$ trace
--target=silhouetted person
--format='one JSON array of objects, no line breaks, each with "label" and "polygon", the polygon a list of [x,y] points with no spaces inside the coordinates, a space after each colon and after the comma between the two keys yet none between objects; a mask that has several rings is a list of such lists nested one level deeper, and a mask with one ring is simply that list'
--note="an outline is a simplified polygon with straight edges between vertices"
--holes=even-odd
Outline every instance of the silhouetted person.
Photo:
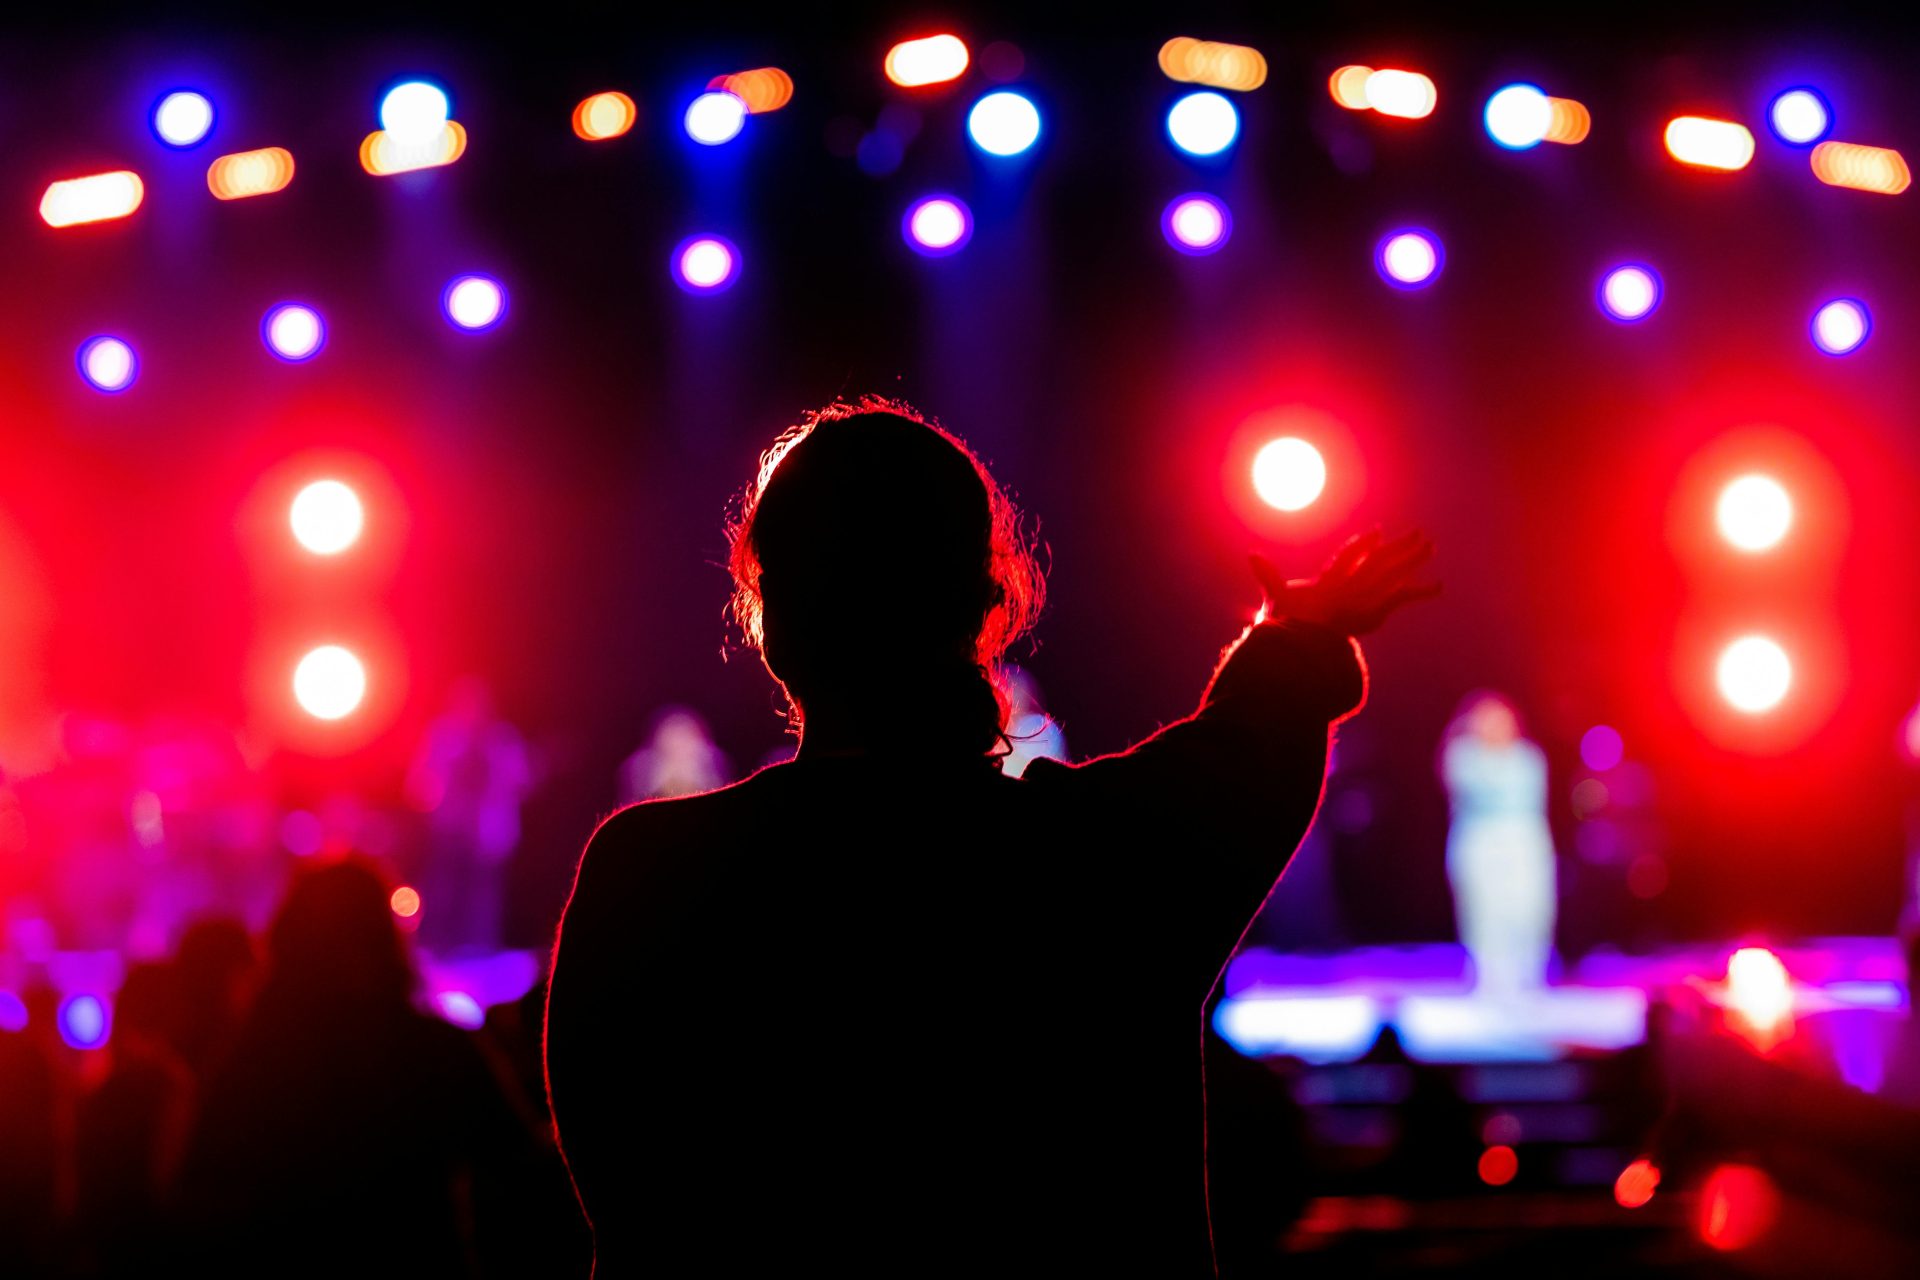
[{"label": "silhouetted person", "polygon": [[[788,696],[801,737],[798,756],[723,791],[625,808],[600,826],[584,855],[557,946],[547,1022],[547,1074],[559,1135],[595,1234],[600,1280],[637,1275],[1197,1275],[1210,1268],[1202,1169],[1201,1008],[1209,986],[1315,811],[1331,723],[1358,707],[1365,689],[1354,634],[1419,592],[1407,577],[1428,551],[1422,539],[1356,541],[1313,583],[1287,584],[1259,561],[1276,620],[1251,627],[1222,662],[1198,712],[1126,753],[1077,767],[1037,759],[1018,781],[997,768],[1005,714],[993,666],[1038,614],[1043,586],[1010,504],[965,446],[904,408],[831,406],[770,449],[733,533],[734,614]],[[1130,920],[1125,946],[1113,945],[1113,921]]]},{"label": "silhouetted person", "polygon": [[259,979],[259,961],[252,938],[239,920],[215,918],[195,922],[184,932],[173,962],[174,1010],[167,1037],[182,1060],[202,1082],[229,1046],[254,995]]},{"label": "silhouetted person", "polygon": [[526,1176],[533,1145],[494,1071],[469,1035],[412,1007],[413,969],[388,905],[388,885],[364,862],[348,860],[310,869],[296,879],[268,934],[268,977],[204,1101],[181,1177],[192,1268],[198,1274],[455,1275],[492,1274],[484,1243],[492,1221],[475,1206],[507,1201]]},{"label": "silhouetted person", "polygon": [[58,1089],[55,1063],[30,1030],[0,1033],[0,1275],[31,1277],[50,1273],[53,1266],[59,1160]]}]

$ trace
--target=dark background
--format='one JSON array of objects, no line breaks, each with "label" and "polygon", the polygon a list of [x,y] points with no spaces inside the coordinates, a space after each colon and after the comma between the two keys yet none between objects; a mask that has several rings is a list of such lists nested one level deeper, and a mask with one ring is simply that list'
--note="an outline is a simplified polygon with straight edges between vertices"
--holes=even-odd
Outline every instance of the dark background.
[{"label": "dark background", "polygon": [[[1439,540],[1447,595],[1369,643],[1374,703],[1345,733],[1342,766],[1370,800],[1341,841],[1344,914],[1357,941],[1448,936],[1435,744],[1462,694],[1486,686],[1514,694],[1551,758],[1565,854],[1580,732],[1611,722],[1649,773],[1671,888],[1633,910],[1636,937],[1889,930],[1898,911],[1907,778],[1896,736],[1920,686],[1912,584],[1917,200],[1826,189],[1762,125],[1773,92],[1813,82],[1834,102],[1840,138],[1916,150],[1912,45],[1823,16],[1823,31],[1707,20],[1528,32],[1465,19],[1454,32],[1377,11],[1355,21],[1176,13],[1151,26],[969,10],[959,15],[839,11],[831,19],[606,25],[562,12],[509,27],[348,14],[332,29],[241,30],[199,14],[158,33],[40,30],[0,45],[0,743],[29,757],[49,709],[212,715],[241,727],[289,805],[344,788],[391,800],[423,726],[458,675],[481,672],[539,748],[546,777],[529,809],[514,932],[544,939],[583,837],[614,800],[614,771],[665,702],[697,706],[737,765],[749,766],[784,740],[769,681],[749,654],[724,661],[724,512],[773,436],[807,406],[868,391],[907,396],[972,442],[1038,521],[1052,561],[1051,604],[1028,665],[1079,755],[1119,748],[1194,705],[1212,658],[1257,601],[1243,558],[1257,546],[1304,571],[1350,526],[1421,524]],[[965,142],[964,115],[987,81],[903,93],[878,68],[892,40],[939,29],[1019,46],[1046,129],[1034,153],[992,164]],[[1256,43],[1272,67],[1224,164],[1189,161],[1166,144],[1158,43],[1181,32]],[[416,73],[446,84],[471,146],[451,169],[374,180],[355,158],[385,86]],[[1242,466],[1264,415],[1296,406],[1341,423],[1327,499],[1299,518],[1252,510]],[[366,551],[320,566],[289,551],[279,505],[311,460],[359,475],[374,499]],[[1723,464],[1776,466],[1802,504],[1788,551],[1740,564],[1712,541],[1710,501]],[[366,713],[321,736],[291,713],[286,664],[323,627],[367,651],[376,685]],[[1711,654],[1724,637],[1764,624],[1800,659],[1796,699],[1765,724],[1738,720],[1712,694]],[[690,143],[678,115],[711,75],[772,63],[794,75],[796,98],[717,150]],[[1585,145],[1503,153],[1480,128],[1485,96],[1516,78],[1588,104],[1595,126]],[[122,166],[144,175],[147,202],[130,221],[52,231],[35,214],[47,181]],[[1439,110],[1419,123],[1340,111],[1324,82],[1344,62],[1423,69],[1439,83]],[[1660,148],[1663,122],[1687,111],[1745,120],[1759,138],[1755,164],[1732,176],[1682,170]],[[1437,230],[1448,254],[1439,284],[1412,295],[1384,288],[1370,265],[1375,240],[1408,222]],[[275,144],[295,153],[297,176],[283,194],[221,204],[203,183],[214,155]],[[900,242],[901,211],[936,189],[966,198],[978,229],[958,257],[922,261]],[[1161,241],[1160,209],[1185,190],[1217,191],[1236,217],[1226,252],[1189,260]],[[870,178],[826,139],[907,101],[922,124],[896,174]],[[672,286],[667,255],[696,230],[730,236],[746,264],[731,292],[695,299]],[[1592,304],[1599,272],[1628,257],[1658,265],[1667,299],[1648,324],[1615,327]],[[499,275],[512,294],[507,323],[487,335],[456,334],[437,310],[442,284],[470,269]],[[310,301],[329,320],[329,348],[308,366],[281,365],[259,343],[261,313],[283,299]],[[205,90],[221,113],[207,145],[173,153],[148,132],[153,101],[180,84]],[[128,395],[95,395],[74,375],[74,348],[96,331],[129,337],[143,369]],[[1861,353],[1832,361],[1806,340],[1814,306],[1847,293],[1867,299],[1877,328]],[[575,101],[611,87],[641,104],[632,135],[587,145],[568,128]],[[1567,860],[1568,915],[1618,887]]]}]

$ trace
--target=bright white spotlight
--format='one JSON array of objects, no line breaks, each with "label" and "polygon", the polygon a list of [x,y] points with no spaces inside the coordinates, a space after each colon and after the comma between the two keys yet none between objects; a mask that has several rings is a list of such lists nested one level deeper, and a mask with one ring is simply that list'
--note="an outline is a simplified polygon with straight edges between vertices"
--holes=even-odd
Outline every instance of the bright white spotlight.
[{"label": "bright white spotlight", "polygon": [[1433,233],[1420,229],[1411,228],[1389,234],[1377,246],[1375,256],[1376,269],[1387,283],[1399,289],[1408,290],[1424,288],[1437,278],[1444,261],[1441,243]]},{"label": "bright white spotlight", "polygon": [[437,138],[448,123],[450,106],[446,92],[438,86],[426,81],[408,81],[395,86],[383,98],[379,111],[381,126],[400,145],[425,145]]},{"label": "bright white spotlight", "polygon": [[1644,319],[1656,309],[1663,295],[1659,275],[1650,267],[1639,264],[1628,264],[1611,269],[1603,278],[1599,293],[1599,303],[1606,315],[1619,322],[1630,323]]},{"label": "bright white spotlight", "polygon": [[723,237],[707,235],[688,238],[676,248],[671,261],[674,278],[683,290],[697,295],[716,293],[730,287],[737,279],[740,267],[740,258],[737,249]]},{"label": "bright white spotlight", "polygon": [[1168,112],[1165,125],[1170,138],[1179,149],[1190,155],[1202,157],[1218,155],[1233,144],[1239,132],[1239,114],[1233,103],[1221,94],[1210,91],[1189,93],[1177,100]]},{"label": "bright white spotlight", "polygon": [[293,677],[293,689],[297,703],[310,715],[323,720],[337,720],[349,714],[359,706],[366,692],[366,673],[359,659],[350,651],[338,645],[323,645],[308,652],[297,665]]},{"label": "bright white spotlight", "polygon": [[1871,330],[1871,318],[1865,304],[1856,299],[1837,299],[1822,305],[1816,312],[1811,325],[1812,340],[1821,351],[1832,356],[1844,356],[1858,349],[1868,337]]},{"label": "bright white spotlight", "polygon": [[748,115],[747,104],[739,95],[721,89],[702,93],[686,109],[683,120],[686,132],[693,140],[707,146],[718,146],[730,141],[741,133]]},{"label": "bright white spotlight", "polygon": [[455,326],[470,331],[482,331],[497,325],[504,317],[507,301],[505,289],[498,281],[478,274],[455,277],[443,291],[442,304],[444,313]]},{"label": "bright white spotlight", "polygon": [[1282,437],[1265,444],[1255,456],[1252,467],[1252,481],[1257,495],[1270,506],[1282,511],[1298,511],[1312,504],[1323,491],[1327,476],[1325,463],[1319,451],[1307,441],[1294,437]]},{"label": "bright white spotlight", "polygon": [[967,124],[969,134],[976,146],[995,156],[1008,157],[1020,154],[1034,145],[1042,129],[1039,111],[1027,97],[1013,91],[998,91],[982,97],[969,114]]},{"label": "bright white spotlight", "polygon": [[155,107],[152,123],[155,134],[168,145],[177,148],[192,147],[205,139],[213,126],[214,110],[209,99],[197,92],[182,90],[166,94]]},{"label": "bright white spotlight", "polygon": [[903,232],[909,246],[924,256],[948,256],[962,249],[972,234],[972,218],[964,203],[956,197],[942,195],[925,197],[911,205],[903,221]]},{"label": "bright white spotlight", "polygon": [[1717,664],[1716,678],[1721,695],[1736,709],[1751,715],[1775,708],[1785,697],[1792,682],[1792,663],[1780,645],[1765,636],[1751,635],[1735,640],[1724,649]]},{"label": "bright white spotlight", "polygon": [[1790,145],[1805,146],[1821,141],[1832,128],[1832,115],[1826,100],[1814,89],[1802,87],[1785,91],[1775,97],[1769,107],[1769,124],[1776,137]]},{"label": "bright white spotlight", "polygon": [[1521,83],[1507,86],[1490,96],[1484,111],[1485,128],[1494,142],[1504,148],[1514,150],[1531,149],[1545,141],[1553,121],[1553,108],[1550,98],[1537,86]]},{"label": "bright white spotlight", "polygon": [[83,343],[77,354],[77,364],[83,379],[97,390],[111,394],[126,391],[133,383],[138,373],[138,361],[132,348],[125,340],[110,336],[96,336]]},{"label": "bright white spotlight", "polygon": [[1716,521],[1723,536],[1738,549],[1751,552],[1765,551],[1779,543],[1789,530],[1793,517],[1793,502],[1783,486],[1769,476],[1756,473],[1738,477],[1723,489],[1716,506]]},{"label": "bright white spotlight", "polygon": [[289,521],[296,540],[309,551],[322,555],[338,554],[354,543],[362,532],[364,513],[359,498],[352,488],[339,480],[323,479],[309,484],[301,489],[290,506]]},{"label": "bright white spotlight", "polygon": [[285,303],[271,308],[263,319],[263,340],[275,355],[288,362],[304,362],[317,354],[325,343],[325,325],[316,310],[303,304]]}]

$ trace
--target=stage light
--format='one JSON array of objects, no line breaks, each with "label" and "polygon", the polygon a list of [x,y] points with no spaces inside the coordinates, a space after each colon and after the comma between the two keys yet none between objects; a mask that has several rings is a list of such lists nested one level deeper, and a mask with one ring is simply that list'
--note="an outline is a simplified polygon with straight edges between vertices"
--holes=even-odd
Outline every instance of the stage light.
[{"label": "stage light", "polygon": [[277,356],[289,362],[303,362],[318,354],[325,342],[326,330],[322,318],[312,307],[296,303],[283,303],[270,308],[263,319],[262,336],[269,349]]},{"label": "stage light", "polygon": [[1790,977],[1778,956],[1763,946],[1739,948],[1729,957],[1726,978],[1726,1006],[1751,1030],[1769,1034],[1777,1032],[1792,1017],[1793,995]]},{"label": "stage light", "polygon": [[81,344],[77,354],[77,364],[83,379],[97,390],[111,394],[123,392],[133,384],[138,374],[138,360],[130,344],[120,338],[102,335],[90,338]]},{"label": "stage light", "polygon": [[1337,104],[1349,110],[1360,111],[1371,109],[1366,94],[1366,83],[1373,73],[1373,69],[1362,65],[1348,65],[1338,69],[1329,76],[1328,84],[1330,95]]},{"label": "stage light", "polygon": [[980,99],[968,114],[967,130],[975,145],[992,155],[1003,157],[1018,155],[1034,145],[1041,131],[1041,120],[1038,110],[1028,98],[1016,92],[1003,90],[991,93]]},{"label": "stage light", "polygon": [[957,253],[970,239],[973,229],[972,217],[966,205],[956,197],[947,195],[926,196],[910,206],[903,218],[902,231],[908,245],[923,256],[940,257]]},{"label": "stage light", "polygon": [[1843,142],[1825,141],[1815,146],[1810,155],[1810,163],[1815,176],[1825,184],[1881,194],[1898,195],[1911,185],[1911,172],[1902,155],[1897,150]]},{"label": "stage light", "polygon": [[405,919],[415,917],[421,909],[421,895],[411,886],[402,885],[394,889],[390,896],[390,908],[395,916]]},{"label": "stage light", "polygon": [[725,144],[740,134],[744,126],[747,113],[746,103],[739,95],[723,90],[702,92],[687,108],[683,118],[684,130],[694,141],[711,147]]},{"label": "stage light", "polygon": [[1740,550],[1752,552],[1764,551],[1778,544],[1792,525],[1793,503],[1785,488],[1770,476],[1754,473],[1739,477],[1725,486],[1716,504],[1716,523],[1724,538]]},{"label": "stage light", "polygon": [[442,296],[443,313],[457,327],[474,333],[496,327],[503,319],[507,308],[507,295],[503,285],[492,277],[476,274],[457,276],[446,286]]},{"label": "stage light", "polygon": [[1717,665],[1716,679],[1721,694],[1735,709],[1748,714],[1759,714],[1772,709],[1784,699],[1792,682],[1791,662],[1784,650],[1775,642],[1763,636],[1753,635],[1735,640],[1724,649]]},{"label": "stage light", "polygon": [[1489,98],[1484,109],[1484,122],[1487,133],[1498,146],[1513,150],[1532,149],[1545,141],[1553,121],[1553,104],[1544,92],[1532,84],[1520,83],[1503,87]]},{"label": "stage light", "polygon": [[1423,74],[1394,69],[1372,71],[1365,80],[1364,95],[1368,106],[1381,114],[1400,118],[1417,119],[1430,115],[1437,104],[1437,91],[1433,81]]},{"label": "stage light", "polygon": [[1550,119],[1544,141],[1561,145],[1575,145],[1585,140],[1591,129],[1591,115],[1585,105],[1575,100],[1551,96],[1548,100],[1550,111]]},{"label": "stage light", "polygon": [[1774,97],[1769,107],[1768,118],[1771,130],[1781,141],[1793,146],[1806,146],[1820,141],[1832,128],[1831,110],[1823,95],[1811,87],[1799,87],[1787,90]]},{"label": "stage light", "polygon": [[434,997],[434,1004],[437,1010],[446,1021],[465,1030],[477,1030],[484,1026],[485,1014],[478,1002],[471,994],[459,991],[446,991]]},{"label": "stage light", "polygon": [[742,99],[749,114],[762,114],[780,109],[791,101],[794,89],[792,78],[783,70],[772,66],[717,77],[709,83],[708,88],[732,92]]},{"label": "stage light", "polygon": [[1166,118],[1166,130],[1174,144],[1187,154],[1204,157],[1220,154],[1233,144],[1239,132],[1239,115],[1232,102],[1217,92],[1201,91],[1184,95],[1173,104]]},{"label": "stage light", "polygon": [[449,165],[463,156],[467,143],[466,129],[457,121],[449,120],[434,134],[423,140],[405,141],[389,131],[374,131],[363,140],[359,154],[363,169],[373,176],[384,176]]},{"label": "stage light", "polygon": [[1849,298],[1829,301],[1817,309],[1810,326],[1812,339],[1817,348],[1830,356],[1844,356],[1856,350],[1866,341],[1871,331],[1871,315],[1863,302]]},{"label": "stage light", "polygon": [[199,92],[180,90],[166,94],[158,103],[153,111],[152,126],[155,133],[165,144],[176,148],[189,148],[203,141],[211,130],[214,120],[214,111],[210,100]]},{"label": "stage light", "polygon": [[594,94],[582,100],[575,108],[572,118],[573,131],[582,139],[592,141],[612,139],[627,134],[637,121],[637,107],[632,98],[623,92],[607,91]]},{"label": "stage light", "polygon": [[941,34],[902,42],[893,46],[885,56],[884,71],[889,80],[902,87],[918,87],[955,80],[967,70],[970,56],[966,44],[955,35]]},{"label": "stage light", "polygon": [[1662,284],[1659,276],[1651,267],[1643,264],[1626,264],[1608,271],[1602,280],[1599,292],[1599,304],[1604,313],[1614,320],[1624,323],[1632,323],[1645,319],[1657,309],[1662,297]]},{"label": "stage light", "polygon": [[407,81],[395,86],[384,95],[379,108],[381,127],[403,146],[423,145],[431,142],[449,121],[450,104],[444,89],[428,81]]},{"label": "stage light", "polygon": [[1717,1250],[1728,1252],[1744,1249],[1756,1243],[1770,1231],[1777,1216],[1780,1196],[1772,1180],[1762,1169],[1748,1165],[1727,1164],[1717,1166],[1707,1178],[1699,1194],[1697,1229],[1704,1242]]},{"label": "stage light", "polygon": [[1661,1181],[1661,1171],[1651,1160],[1642,1157],[1628,1164],[1617,1177],[1614,1186],[1614,1196],[1617,1204],[1623,1208],[1632,1209],[1642,1207],[1651,1201]]},{"label": "stage light", "polygon": [[357,540],[363,528],[364,512],[358,496],[351,487],[338,480],[323,479],[308,484],[299,491],[289,509],[289,523],[294,536],[301,546],[318,555],[333,555],[345,550]]},{"label": "stage light", "polygon": [[677,246],[672,257],[672,269],[675,280],[686,291],[696,294],[711,294],[727,289],[737,280],[740,266],[739,253],[730,241],[718,236],[705,235],[689,238]]},{"label": "stage light", "polygon": [[208,189],[218,199],[231,200],[279,192],[291,182],[295,168],[293,155],[284,148],[272,147],[220,156],[208,167]]},{"label": "stage light", "polygon": [[1191,37],[1176,37],[1163,44],[1158,56],[1158,63],[1164,74],[1174,81],[1206,84],[1218,88],[1239,91],[1252,91],[1266,82],[1268,68],[1264,56],[1251,47],[1228,43],[1199,40]]},{"label": "stage light", "polygon": [[1582,762],[1587,768],[1596,772],[1606,772],[1618,766],[1624,758],[1624,742],[1618,730],[1603,724],[1590,727],[1582,736],[1579,747]]},{"label": "stage light", "polygon": [[1409,290],[1427,287],[1436,279],[1444,263],[1443,249],[1436,235],[1422,229],[1406,229],[1388,235],[1379,242],[1375,255],[1375,267],[1387,282],[1397,288]]},{"label": "stage light", "polygon": [[1199,256],[1213,253],[1224,247],[1231,235],[1232,223],[1230,212],[1224,202],[1203,192],[1179,196],[1166,207],[1161,222],[1163,234],[1171,246],[1182,253]]},{"label": "stage light", "polygon": [[1282,437],[1266,443],[1256,454],[1252,466],[1252,484],[1261,500],[1275,509],[1288,512],[1301,510],[1313,503],[1324,490],[1327,477],[1325,462],[1318,449],[1305,440],[1295,437]]},{"label": "stage light", "polygon": [[1497,1145],[1484,1149],[1477,1163],[1477,1171],[1480,1178],[1485,1184],[1496,1187],[1508,1185],[1518,1173],[1517,1153],[1509,1146]]},{"label": "stage light", "polygon": [[41,217],[50,227],[64,227],[128,217],[140,207],[144,194],[144,183],[133,171],[119,170],[53,182],[46,189],[39,207]]},{"label": "stage light", "polygon": [[1736,171],[1745,168],[1752,160],[1755,148],[1753,136],[1747,128],[1735,122],[1692,116],[1682,116],[1669,121],[1664,136],[1666,149],[1677,161],[1694,166],[1725,171]]},{"label": "stage light", "polygon": [[293,678],[293,691],[299,706],[314,718],[325,720],[336,720],[345,717],[359,706],[366,692],[366,673],[359,659],[346,648],[336,645],[323,645],[308,652],[297,664]]},{"label": "stage light", "polygon": [[99,1047],[106,1041],[108,1026],[106,1006],[99,997],[91,994],[80,994],[68,998],[59,1007],[57,1015],[58,1030],[62,1039],[69,1047],[79,1050],[91,1050]]},{"label": "stage light", "polygon": [[24,1002],[13,992],[0,989],[0,1033],[16,1034],[25,1030],[30,1022],[30,1014]]}]

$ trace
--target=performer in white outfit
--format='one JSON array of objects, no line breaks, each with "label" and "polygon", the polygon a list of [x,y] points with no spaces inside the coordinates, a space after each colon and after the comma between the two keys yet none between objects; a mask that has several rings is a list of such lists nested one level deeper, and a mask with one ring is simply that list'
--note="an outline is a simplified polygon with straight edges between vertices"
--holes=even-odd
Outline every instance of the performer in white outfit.
[{"label": "performer in white outfit", "polygon": [[1441,749],[1440,770],[1450,797],[1452,815],[1446,856],[1460,936],[1473,962],[1477,992],[1495,999],[1518,995],[1543,986],[1552,949],[1556,909],[1554,850],[1546,816],[1547,772],[1543,751],[1523,736],[1515,707],[1501,695],[1483,691],[1469,696],[1449,726]]}]

